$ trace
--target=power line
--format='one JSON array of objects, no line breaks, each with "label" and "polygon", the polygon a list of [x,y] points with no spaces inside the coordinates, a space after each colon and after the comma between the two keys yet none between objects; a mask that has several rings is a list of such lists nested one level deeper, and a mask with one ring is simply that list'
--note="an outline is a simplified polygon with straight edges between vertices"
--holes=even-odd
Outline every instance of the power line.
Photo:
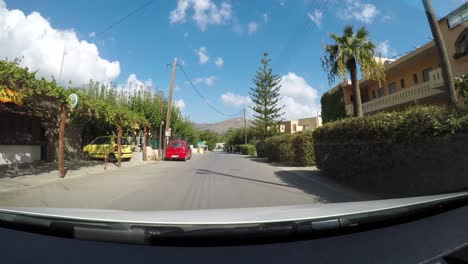
[{"label": "power line", "polygon": [[241,110],[238,112],[234,114],[227,114],[217,109],[207,101],[207,100],[195,86],[192,82],[183,68],[180,64],[177,64],[181,70],[185,77],[192,87],[203,101],[211,108],[218,113],[225,116],[232,117],[239,115],[244,110]]},{"label": "power line", "polygon": [[310,12],[312,9],[316,9],[324,13],[327,7],[327,0],[323,1],[314,8],[313,6],[305,15],[304,23],[300,31],[291,42],[289,49],[283,52],[282,57],[277,61],[281,64],[278,65],[284,65],[289,62],[289,59],[295,55],[305,39],[310,33],[310,29],[312,28],[312,23],[309,18],[308,16]]},{"label": "power line", "polygon": [[305,14],[304,20],[303,22],[292,36],[286,47],[285,47],[278,58],[275,62],[274,60],[275,66],[279,66],[283,65],[289,61],[290,57],[294,57],[298,49],[302,44],[306,37],[309,35],[312,24],[308,16],[311,11],[315,9],[320,11],[322,14],[326,12],[330,6],[330,1],[326,0],[322,0],[321,2],[315,2],[315,5],[310,8]]},{"label": "power line", "polygon": [[101,35],[112,29],[115,26],[120,24],[130,17],[131,16],[148,6],[154,2],[156,0],[152,0],[142,5],[130,13],[116,21],[107,27],[103,30],[95,34],[97,35]]},{"label": "power line", "polygon": [[[146,7],[152,4],[156,0],[152,0],[140,6],[128,14],[116,21],[111,24],[101,31],[97,33],[95,33],[94,37],[101,35],[109,31],[116,26],[122,23],[130,17],[136,13],[140,11]],[[80,46],[76,46],[67,50],[66,49],[66,53],[79,47]]]}]

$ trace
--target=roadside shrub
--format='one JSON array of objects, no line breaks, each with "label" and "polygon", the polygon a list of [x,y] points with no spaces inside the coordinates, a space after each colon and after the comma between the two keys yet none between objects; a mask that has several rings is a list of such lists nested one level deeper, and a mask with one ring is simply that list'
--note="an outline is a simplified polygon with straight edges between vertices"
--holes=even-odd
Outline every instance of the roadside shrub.
[{"label": "roadside shrub", "polygon": [[468,160],[468,107],[448,109],[444,107],[426,106],[417,106],[401,112],[387,112],[359,118],[350,118],[326,124],[314,132],[313,136],[315,159],[317,166],[323,175],[335,179],[344,184],[393,196],[402,195],[422,195],[453,191],[468,187],[468,179],[466,175]]},{"label": "roadside shrub", "polygon": [[240,150],[242,154],[247,155],[254,156],[256,151],[255,146],[251,144],[243,144],[245,145],[240,145]]},{"label": "roadside shrub", "polygon": [[295,161],[296,165],[301,166],[310,166],[315,165],[314,157],[314,153],[312,133],[310,132],[302,132],[304,133],[300,133],[293,135],[293,146],[295,153]]},{"label": "roadside shrub", "polygon": [[256,146],[257,152],[257,156],[267,158],[271,161],[277,162],[288,165],[309,166],[314,165],[314,158],[312,138],[311,132],[305,132],[291,135],[282,135],[273,137],[257,142]]}]

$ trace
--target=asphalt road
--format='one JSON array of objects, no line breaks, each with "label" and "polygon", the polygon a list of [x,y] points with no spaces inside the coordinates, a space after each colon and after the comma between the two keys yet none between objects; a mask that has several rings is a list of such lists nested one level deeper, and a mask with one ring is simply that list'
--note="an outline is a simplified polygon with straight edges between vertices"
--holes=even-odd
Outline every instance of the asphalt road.
[{"label": "asphalt road", "polygon": [[181,210],[204,209],[258,207],[307,204],[321,202],[341,202],[363,200],[370,199],[365,195],[346,189],[323,180],[311,168],[282,167],[274,166],[259,159],[236,154],[220,153],[209,153],[202,155],[194,155],[192,159],[186,162],[180,161],[163,161],[131,168],[112,171],[69,180],[59,180],[54,183],[4,194],[0,195],[0,206],[51,207],[62,207],[131,210]]}]

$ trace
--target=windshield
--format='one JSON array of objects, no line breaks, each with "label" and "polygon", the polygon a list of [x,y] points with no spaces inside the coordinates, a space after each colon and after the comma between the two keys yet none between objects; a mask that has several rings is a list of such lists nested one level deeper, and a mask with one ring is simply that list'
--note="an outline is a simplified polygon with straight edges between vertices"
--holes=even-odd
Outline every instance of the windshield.
[{"label": "windshield", "polygon": [[170,147],[183,147],[183,144],[180,142],[171,142],[167,145]]},{"label": "windshield", "polygon": [[53,0],[31,1],[0,0],[0,207],[87,209],[137,211],[190,211],[218,209],[275,208],[282,206],[326,206],[339,203],[377,201],[394,198],[412,198],[463,191],[468,187],[468,55],[467,42],[468,4],[463,1],[432,1],[432,8],[425,7],[421,1],[333,0],[277,0],[271,1],[215,0],[139,1],[109,0],[81,2]]}]

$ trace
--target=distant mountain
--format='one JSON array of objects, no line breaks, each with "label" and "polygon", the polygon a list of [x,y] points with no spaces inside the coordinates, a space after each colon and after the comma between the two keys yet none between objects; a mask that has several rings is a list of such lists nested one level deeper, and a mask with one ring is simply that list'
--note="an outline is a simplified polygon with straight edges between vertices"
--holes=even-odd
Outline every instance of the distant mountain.
[{"label": "distant mountain", "polygon": [[[217,133],[222,135],[230,128],[243,128],[244,126],[244,120],[240,118],[231,118],[233,119],[229,119],[215,123],[194,123],[194,126],[200,130],[210,130]],[[252,122],[249,120],[247,120],[247,127],[249,127],[253,126]]]}]

